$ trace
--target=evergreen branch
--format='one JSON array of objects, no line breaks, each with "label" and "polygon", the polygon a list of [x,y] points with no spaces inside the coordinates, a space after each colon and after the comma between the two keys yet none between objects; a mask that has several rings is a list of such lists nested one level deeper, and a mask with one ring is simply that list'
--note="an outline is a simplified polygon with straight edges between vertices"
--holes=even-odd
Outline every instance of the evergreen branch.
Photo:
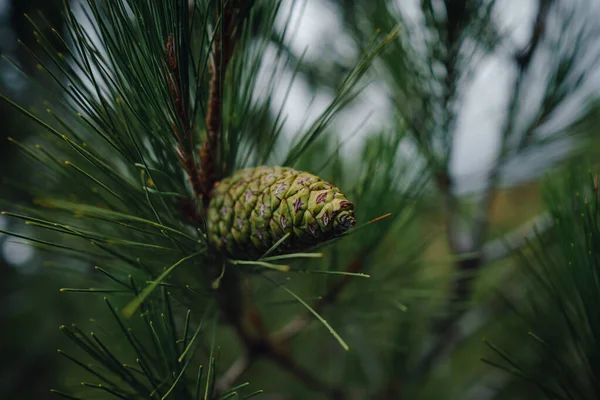
[{"label": "evergreen branch", "polygon": [[223,118],[222,113],[223,103],[223,84],[228,65],[233,55],[233,51],[241,31],[241,25],[243,21],[243,14],[248,12],[252,2],[241,1],[226,1],[222,7],[220,18],[220,31],[215,34],[212,50],[212,62],[210,68],[211,77],[209,89],[208,106],[206,121],[206,135],[200,153],[200,168],[198,180],[199,192],[206,208],[211,197],[213,187],[219,178],[220,172],[217,167],[219,160],[221,135]]},{"label": "evergreen branch", "polygon": [[[184,108],[181,90],[186,90],[189,88],[182,88],[178,66],[176,50],[173,35],[169,35],[165,48],[166,57],[169,70],[167,73],[167,78],[170,94],[181,123],[185,132],[179,134],[176,123],[172,126],[173,131],[178,143],[178,155],[182,165],[190,181],[193,191],[196,196],[202,195],[202,189],[194,159],[192,155],[188,152],[187,148],[193,149],[193,137],[190,131],[191,127],[190,118],[187,117],[188,114]],[[184,141],[185,136],[189,138],[189,143],[186,147]]]},{"label": "evergreen branch", "polygon": [[[490,345],[496,356],[503,360],[503,365],[495,365],[535,385],[551,399],[591,399],[599,397],[595,371],[598,367],[596,343],[600,334],[600,327],[595,316],[595,303],[600,289],[598,277],[598,227],[599,207],[597,175],[582,166],[582,160],[578,159],[570,170],[567,178],[545,187],[545,199],[553,224],[550,228],[550,234],[542,237],[538,232],[525,251],[518,252],[518,259],[523,275],[519,277],[520,290],[508,304],[516,313],[528,337],[528,345],[536,354],[537,358],[528,360],[517,349],[506,351]],[[580,190],[586,195],[580,196]]]}]

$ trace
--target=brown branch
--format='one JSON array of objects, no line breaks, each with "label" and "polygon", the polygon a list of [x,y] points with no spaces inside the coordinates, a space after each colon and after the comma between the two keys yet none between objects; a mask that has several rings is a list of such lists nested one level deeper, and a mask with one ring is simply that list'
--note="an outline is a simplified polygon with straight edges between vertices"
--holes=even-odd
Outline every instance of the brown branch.
[{"label": "brown branch", "polygon": [[[169,90],[176,112],[180,120],[183,132],[179,132],[178,123],[172,123],[172,129],[178,143],[177,153],[181,163],[188,176],[196,199],[203,198],[203,206],[207,206],[213,188],[219,177],[218,164],[219,145],[222,126],[222,102],[223,82],[227,67],[233,55],[233,50],[239,34],[238,27],[249,10],[250,4],[243,0],[237,1],[229,0],[223,8],[223,13],[218,20],[222,21],[215,33],[211,54],[210,67],[211,77],[208,96],[208,109],[206,119],[206,135],[200,151],[200,165],[198,166],[193,156],[187,152],[193,148],[193,137],[190,131],[191,127],[190,120],[183,101],[186,97],[185,88],[181,87],[180,73],[187,73],[179,70],[176,43],[173,35],[169,36],[165,45],[166,71],[166,77]],[[198,213],[191,213],[190,218],[199,219]],[[189,141],[186,147],[185,138]]]},{"label": "brown branch", "polygon": [[220,177],[217,167],[219,154],[219,146],[222,130],[222,104],[223,82],[229,62],[231,59],[239,31],[236,27],[241,23],[241,12],[245,2],[237,2],[229,0],[224,7],[219,31],[215,32],[212,51],[212,60],[210,68],[211,77],[209,89],[208,106],[206,121],[206,136],[200,151],[200,170],[198,174],[198,179],[200,183],[199,192],[206,206],[211,196],[213,187]]},{"label": "brown branch", "polygon": [[[185,124],[185,117],[180,90],[180,85],[179,72],[173,35],[169,35],[165,48],[165,52],[170,73],[167,76],[170,93],[176,109],[181,120]],[[180,139],[178,132],[175,130],[175,135]]]},{"label": "brown branch", "polygon": [[193,158],[187,151],[184,141],[186,135],[191,140],[192,136],[189,131],[189,125],[184,108],[183,103],[180,82],[178,63],[176,55],[175,43],[173,35],[170,35],[165,46],[165,54],[167,63],[166,68],[167,71],[166,76],[170,94],[178,116],[184,131],[183,133],[179,132],[176,124],[172,123],[172,129],[178,143],[177,152],[180,161],[187,175],[193,190],[196,196],[200,193],[200,183],[198,179],[197,168]]}]

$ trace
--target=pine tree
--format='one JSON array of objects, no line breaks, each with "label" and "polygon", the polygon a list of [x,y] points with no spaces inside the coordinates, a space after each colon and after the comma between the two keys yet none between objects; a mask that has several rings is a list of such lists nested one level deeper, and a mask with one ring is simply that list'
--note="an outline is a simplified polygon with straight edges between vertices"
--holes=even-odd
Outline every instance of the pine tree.
[{"label": "pine tree", "polygon": [[[573,187],[554,189],[548,196],[549,212],[558,225],[538,217],[538,236],[532,245],[510,233],[495,241],[489,215],[506,164],[567,136],[587,132],[599,109],[594,102],[557,129],[561,108],[585,89],[598,56],[584,47],[595,34],[588,25],[574,26],[585,6],[550,0],[539,0],[527,45],[508,49],[515,73],[501,135],[500,151],[475,206],[463,201],[450,170],[458,119],[470,78],[487,54],[506,50],[508,41],[493,17],[501,5],[492,0],[420,2],[421,28],[405,18],[404,9],[386,1],[338,1],[346,31],[359,51],[350,64],[332,67],[325,57],[314,64],[290,50],[291,18],[303,5],[272,0],[186,1],[105,0],[76,5],[64,2],[65,31],[53,28],[43,15],[27,16],[39,44],[22,46],[43,72],[36,80],[45,112],[1,94],[6,104],[38,126],[32,138],[8,140],[21,151],[29,175],[5,184],[27,201],[8,201],[3,215],[10,218],[14,229],[1,231],[34,245],[53,269],[61,269],[62,292],[79,308],[74,324],[66,321],[59,329],[71,341],[57,351],[67,363],[53,393],[64,398],[178,399],[247,398],[280,394],[285,398],[477,398],[479,388],[496,384],[493,399],[527,397],[532,386],[521,383],[524,376],[550,398],[595,398],[593,373],[570,368],[580,358],[594,367],[592,302],[596,293],[592,261],[598,179],[592,175],[592,190],[565,209],[560,195],[580,190]],[[495,292],[476,288],[492,280],[532,289],[514,308],[531,304],[523,313],[541,350],[527,355],[516,378],[478,360],[484,355],[480,334],[503,335],[507,343],[489,345],[513,365],[520,365],[507,355],[531,339],[501,330],[504,324],[516,324],[518,333],[527,332],[497,299]],[[392,124],[368,133],[357,158],[346,157],[348,131],[338,136],[336,123],[361,97],[370,80],[385,88],[396,117]],[[288,83],[290,75],[335,93],[320,115],[290,137],[276,91]],[[445,220],[450,260],[429,260],[423,255],[431,242],[429,213]],[[582,292],[579,316],[541,312],[548,303],[560,303]],[[528,91],[539,84],[536,67],[550,61],[541,96],[533,101]],[[570,275],[555,263],[562,257],[590,274]],[[529,275],[514,283],[511,266],[529,266]],[[546,290],[545,278],[571,285],[560,292]],[[464,326],[475,317],[479,326],[469,332]],[[3,61],[28,75],[17,63],[4,56]],[[557,331],[556,337],[541,337],[545,330]],[[522,257],[516,263],[509,257],[514,250]],[[577,332],[592,331],[584,341]],[[533,113],[522,105],[534,101]],[[20,234],[22,225],[34,230]],[[458,367],[442,372],[449,363]]]}]

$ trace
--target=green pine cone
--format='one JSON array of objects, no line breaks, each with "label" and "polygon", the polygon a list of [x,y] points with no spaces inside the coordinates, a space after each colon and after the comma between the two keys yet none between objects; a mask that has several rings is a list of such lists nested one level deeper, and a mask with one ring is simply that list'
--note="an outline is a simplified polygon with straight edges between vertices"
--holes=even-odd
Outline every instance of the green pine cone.
[{"label": "green pine cone", "polygon": [[261,166],[238,171],[231,176],[222,180],[215,188],[207,212],[207,225],[209,241],[215,248],[233,258],[249,260],[258,258],[262,255],[287,233],[291,234],[277,249],[276,253],[299,251],[343,233],[356,223],[354,205],[342,194],[338,188],[314,175],[289,168]]}]

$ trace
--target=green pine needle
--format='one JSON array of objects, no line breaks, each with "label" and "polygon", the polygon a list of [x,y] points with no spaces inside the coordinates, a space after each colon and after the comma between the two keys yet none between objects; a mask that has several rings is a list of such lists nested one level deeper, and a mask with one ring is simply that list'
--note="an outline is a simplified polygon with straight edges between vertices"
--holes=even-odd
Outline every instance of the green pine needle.
[{"label": "green pine needle", "polygon": [[246,400],[257,396],[265,392],[263,391],[265,390],[260,389],[256,391],[252,393],[251,393],[243,398],[243,400]]},{"label": "green pine needle", "polygon": [[304,273],[309,274],[321,274],[338,275],[355,277],[364,278],[371,278],[371,275],[370,275],[363,273],[357,273],[342,271],[320,270],[294,270],[294,272]]},{"label": "green pine needle", "polygon": [[291,236],[291,233],[288,232],[280,239],[271,246],[260,258],[260,259],[264,259],[266,257],[274,251],[286,240]]},{"label": "green pine needle", "polygon": [[123,313],[127,318],[131,317],[151,293],[157,288],[158,284],[164,280],[168,276],[179,266],[187,261],[196,257],[203,253],[203,251],[199,251],[183,258],[178,261],[165,270],[154,282],[150,284],[132,301],[123,309]]},{"label": "green pine needle", "polygon": [[201,392],[201,381],[202,377],[203,367],[202,365],[199,365],[198,370],[198,372],[196,376],[195,388],[194,392],[195,396],[194,399],[196,400],[200,400]]},{"label": "green pine needle", "polygon": [[50,392],[54,394],[67,399],[76,400],[83,400],[79,397],[76,397],[65,393],[61,391],[59,391],[55,389],[51,389]]},{"label": "green pine needle", "polygon": [[275,261],[283,259],[306,258],[321,258],[323,257],[323,253],[292,253],[290,254],[284,254],[275,256],[265,257],[261,257],[260,260],[263,261]]},{"label": "green pine needle", "polygon": [[338,342],[344,350],[348,351],[349,347],[345,341],[341,337],[328,322],[307,303],[299,296],[284,285],[278,284],[274,281],[267,277],[263,275],[264,278],[268,280],[275,285],[279,287],[285,291],[293,297],[308,310],[325,326],[332,335]]},{"label": "green pine needle", "polygon": [[291,269],[289,265],[283,265],[270,263],[262,261],[258,261],[236,260],[229,260],[229,264],[230,263],[234,265],[240,265],[255,266],[262,267],[275,270],[282,272],[287,272]]},{"label": "green pine needle", "polygon": [[216,320],[213,322],[213,326],[209,359],[209,364],[206,379],[204,395],[204,400],[210,400],[211,397],[214,390],[214,386],[213,385],[215,377],[215,353],[216,331],[216,325],[217,327]]}]

